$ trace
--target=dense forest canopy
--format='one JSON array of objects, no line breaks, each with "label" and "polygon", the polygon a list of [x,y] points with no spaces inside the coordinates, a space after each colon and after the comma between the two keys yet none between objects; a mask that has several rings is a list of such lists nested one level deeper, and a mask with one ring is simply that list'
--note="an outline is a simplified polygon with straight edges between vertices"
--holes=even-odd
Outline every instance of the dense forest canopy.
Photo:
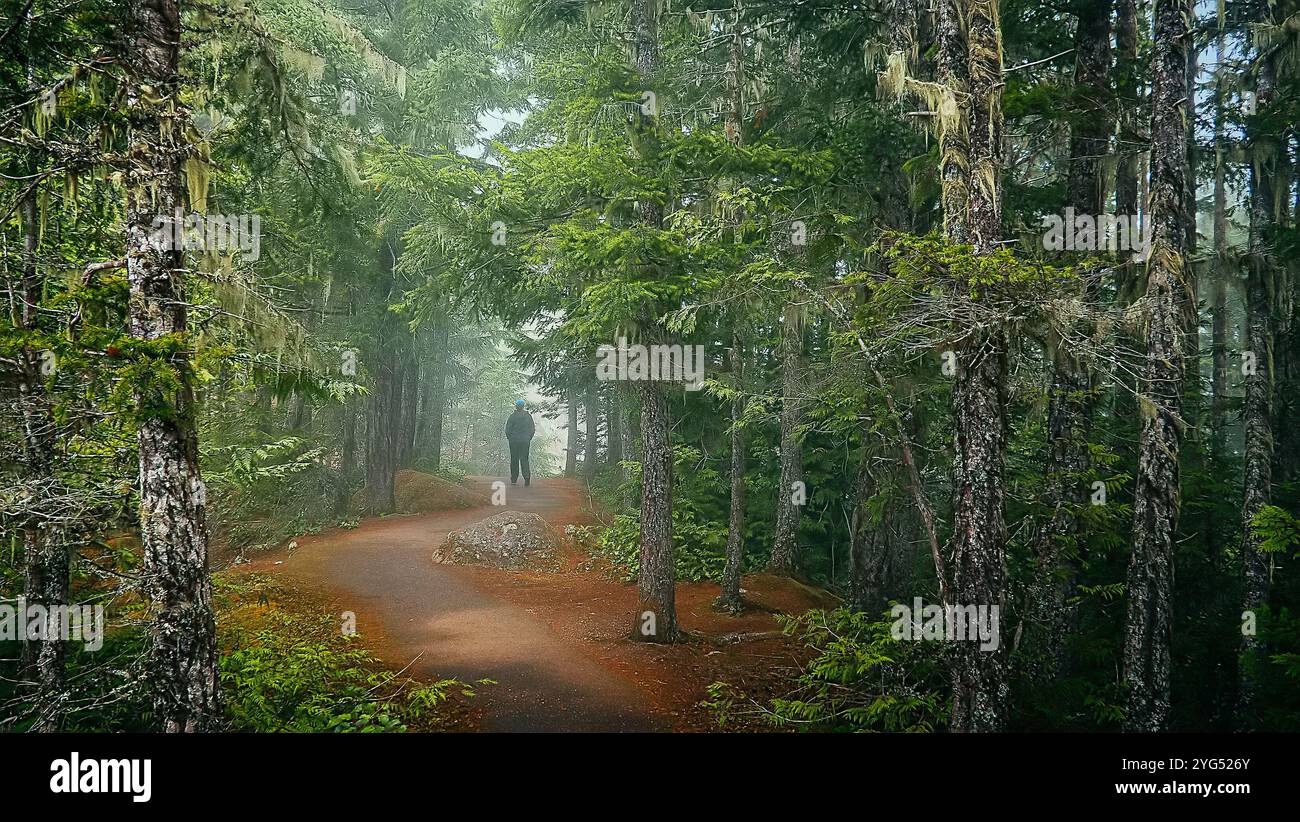
[{"label": "dense forest canopy", "polygon": [[[810,660],[769,694],[721,681],[699,696],[725,721],[739,713],[809,730],[1300,730],[1300,582],[1289,569],[1300,547],[1300,271],[1300,10],[1294,1],[919,0],[4,0],[0,20],[0,272],[6,308],[0,322],[0,598],[46,609],[103,607],[102,647],[0,626],[0,728],[20,730],[354,729],[323,702],[286,720],[268,709],[250,659],[286,652],[264,637],[250,647],[222,609],[233,584],[214,574],[314,532],[412,511],[413,486],[452,499],[471,477],[507,474],[506,415],[523,398],[537,420],[532,473],[579,478],[602,517],[578,538],[637,591],[624,619],[628,643],[699,640],[675,598],[680,583],[710,581],[725,614],[752,609],[741,575],[762,571],[831,593],[834,604],[786,619]],[[408,707],[365,720],[381,730],[419,723]],[[349,698],[371,706],[371,684],[350,683]],[[444,681],[419,691],[431,706],[445,697]]]}]

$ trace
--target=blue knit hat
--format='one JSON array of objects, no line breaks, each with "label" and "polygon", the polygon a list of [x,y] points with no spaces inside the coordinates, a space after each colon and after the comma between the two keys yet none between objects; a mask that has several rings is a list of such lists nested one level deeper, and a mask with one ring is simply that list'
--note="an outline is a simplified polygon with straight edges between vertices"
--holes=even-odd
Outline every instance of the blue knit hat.
[{"label": "blue knit hat", "polygon": [[525,407],[525,400],[521,399],[517,399],[515,403],[516,407],[521,408]]}]

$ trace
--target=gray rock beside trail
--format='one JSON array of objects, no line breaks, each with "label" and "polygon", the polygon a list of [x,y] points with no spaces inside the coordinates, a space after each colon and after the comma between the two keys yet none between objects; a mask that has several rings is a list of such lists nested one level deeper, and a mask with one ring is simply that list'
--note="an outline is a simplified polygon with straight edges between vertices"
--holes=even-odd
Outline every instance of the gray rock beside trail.
[{"label": "gray rock beside trail", "polygon": [[557,536],[541,516],[531,513],[508,511],[487,518],[457,531],[450,532],[443,542],[433,553],[433,560],[440,563],[483,566],[513,570],[553,568],[556,563]]}]

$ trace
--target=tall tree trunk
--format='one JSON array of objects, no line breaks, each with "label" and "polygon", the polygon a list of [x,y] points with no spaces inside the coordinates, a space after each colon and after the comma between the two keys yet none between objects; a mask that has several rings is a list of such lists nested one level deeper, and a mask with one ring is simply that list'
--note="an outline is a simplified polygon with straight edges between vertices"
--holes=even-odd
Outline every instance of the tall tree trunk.
[{"label": "tall tree trunk", "polygon": [[[802,505],[806,497],[803,476],[801,441],[799,430],[802,422],[804,321],[799,304],[792,298],[784,305],[781,329],[781,347],[782,409],[780,419],[780,479],[778,484],[776,519],[771,555],[768,570],[774,573],[792,576],[798,573],[800,559],[798,541]],[[786,60],[790,76],[796,83],[804,81],[801,40],[796,34],[789,48]],[[806,229],[802,244],[791,244],[787,251],[793,268],[806,265]]]},{"label": "tall tree trunk", "polygon": [[588,389],[585,405],[585,424],[586,428],[584,462],[584,476],[589,482],[595,479],[598,467],[598,428],[601,406],[597,384],[593,383]]},{"label": "tall tree trunk", "polygon": [[399,431],[399,444],[398,467],[407,467],[411,465],[415,452],[415,440],[418,428],[417,421],[418,402],[421,385],[421,373],[420,362],[413,349],[405,362],[402,397],[401,427]]},{"label": "tall tree trunk", "polygon": [[625,460],[639,461],[636,442],[637,437],[636,424],[637,417],[635,413],[635,395],[626,382],[616,382],[616,390],[620,397],[619,410],[621,416],[620,431],[622,443],[621,450]]},{"label": "tall tree trunk", "polygon": [[578,411],[577,390],[570,388],[567,397],[566,454],[564,475],[571,478],[577,475],[578,429]]},{"label": "tall tree trunk", "polygon": [[854,612],[876,612],[884,605],[885,591],[885,577],[889,560],[892,503],[883,507],[878,518],[873,513],[870,501],[881,488],[871,472],[871,450],[868,438],[871,434],[864,430],[862,455],[853,488],[849,528],[850,548],[850,571],[846,603]]},{"label": "tall tree trunk", "polygon": [[[1209,476],[1218,476],[1227,465],[1229,338],[1228,286],[1230,277],[1236,277],[1235,262],[1229,260],[1227,245],[1227,192],[1226,183],[1227,149],[1225,131],[1225,67],[1224,62],[1225,38],[1221,29],[1215,40],[1216,65],[1213,97],[1214,113],[1213,229],[1212,234],[1213,252],[1211,274],[1211,374]],[[1220,568],[1225,555],[1223,518],[1216,515],[1215,506],[1205,506],[1201,528],[1205,550],[1215,568]]]},{"label": "tall tree trunk", "polygon": [[608,400],[605,406],[606,410],[605,414],[607,427],[607,461],[614,474],[615,481],[620,482],[625,478],[621,463],[624,459],[623,446],[623,421],[622,396],[615,384],[608,392]]},{"label": "tall tree trunk", "polygon": [[[1032,658],[1041,662],[1030,667],[1032,678],[1054,680],[1065,664],[1065,642],[1073,622],[1072,600],[1079,533],[1079,511],[1088,501],[1083,479],[1090,465],[1088,445],[1093,421],[1094,386],[1090,370],[1061,339],[1052,347],[1053,373],[1048,412],[1048,460],[1044,496],[1053,509],[1035,532],[1033,547],[1036,567],[1028,596],[1026,621],[1041,640]],[[1110,64],[1110,0],[1085,0],[1078,7],[1079,18],[1075,38],[1075,92],[1084,110],[1077,112],[1071,139],[1066,206],[1078,213],[1098,217],[1104,212],[1106,195],[1101,166],[1108,150],[1111,127],[1106,113]],[[1090,271],[1081,296],[1086,305],[1096,301],[1097,291]]]},{"label": "tall tree trunk", "polygon": [[[1196,266],[1187,264],[1184,268],[1187,309],[1184,313],[1184,382],[1183,386],[1184,406],[1183,414],[1189,434],[1197,444],[1196,455],[1200,457],[1202,386],[1200,363],[1200,315],[1198,295],[1198,275]],[[1197,145],[1194,124],[1195,119],[1196,77],[1199,70],[1199,50],[1194,34],[1189,40],[1185,91],[1189,106],[1189,118],[1185,125],[1185,139],[1188,145],[1185,166],[1186,181],[1183,223],[1185,234],[1185,254],[1188,260],[1196,256],[1198,242],[1197,219]],[[1195,11],[1194,0],[1186,0],[1186,12],[1194,21]]]},{"label": "tall tree trunk", "polygon": [[349,397],[343,404],[342,408],[343,426],[343,436],[340,455],[340,471],[346,480],[351,477],[356,468],[356,443],[357,411],[355,399]]},{"label": "tall tree trunk", "polygon": [[402,388],[401,353],[399,347],[401,332],[387,307],[391,301],[397,252],[389,240],[381,244],[378,254],[378,264],[382,273],[376,297],[381,300],[381,343],[373,351],[372,387],[367,410],[367,440],[366,473],[367,503],[370,514],[383,514],[395,511],[394,481],[398,460]]},{"label": "tall tree trunk", "polygon": [[1153,732],[1167,729],[1169,706],[1171,612],[1174,544],[1179,514],[1180,467],[1179,458],[1183,433],[1182,395],[1185,317],[1189,307],[1185,271],[1188,102],[1186,98],[1187,49],[1191,35],[1185,0],[1156,0],[1152,76],[1151,166],[1149,210],[1152,242],[1148,261],[1145,302],[1146,349],[1140,406],[1142,412],[1134,509],[1132,552],[1127,575],[1128,602],[1123,677],[1127,687],[1125,730]]},{"label": "tall tree trunk", "polygon": [[[731,450],[728,531],[724,568],[716,608],[738,614],[743,608],[740,586],[744,560],[746,519],[745,498],[746,440],[742,420],[746,404],[742,393],[744,384],[743,371],[745,311],[742,304],[731,311],[732,341],[729,359],[732,382],[730,444]],[[729,28],[728,59],[726,74],[726,107],[725,130],[729,142],[734,148],[743,145],[743,110],[744,38],[742,26],[742,5],[740,0],[734,0]],[[729,180],[726,187],[734,190],[734,180]]]},{"label": "tall tree trunk", "polygon": [[783,395],[780,425],[780,480],[777,491],[777,517],[769,570],[775,574],[794,575],[798,570],[798,535],[802,501],[806,494],[803,484],[803,471],[801,445],[798,429],[802,421],[803,366],[803,330],[799,306],[791,301],[785,308],[781,334]]},{"label": "tall tree trunk", "polygon": [[433,471],[441,470],[442,445],[448,401],[447,390],[447,381],[452,360],[451,353],[448,349],[451,335],[451,314],[444,310],[440,315],[435,329],[431,365],[427,378],[428,404],[423,417],[424,430],[421,449]]},{"label": "tall tree trunk", "polygon": [[954,243],[969,242],[968,214],[970,195],[970,121],[965,112],[970,70],[967,43],[965,0],[938,0],[936,8],[937,49],[936,80],[944,89],[939,114],[940,165],[941,199],[943,211],[945,236]]},{"label": "tall tree trunk", "polygon": [[[1116,67],[1119,117],[1118,121],[1115,180],[1115,210],[1117,215],[1139,215],[1139,190],[1140,146],[1142,142],[1141,119],[1138,113],[1141,101],[1140,68],[1138,61],[1138,0],[1116,0]],[[1129,261],[1117,266],[1117,294],[1120,304],[1128,304],[1134,297],[1135,265]]]},{"label": "tall tree trunk", "polygon": [[746,403],[742,393],[744,382],[743,367],[744,345],[744,333],[740,315],[742,311],[735,311],[733,318],[733,339],[729,357],[734,393],[731,403],[731,419],[730,442],[731,447],[728,534],[725,565],[721,582],[721,588],[716,607],[735,613],[744,609],[740,590],[746,540],[745,505],[746,439],[742,423]]},{"label": "tall tree trunk", "polygon": [[632,637],[643,641],[672,642],[678,638],[675,603],[675,560],[672,536],[671,504],[672,482],[672,452],[670,440],[669,405],[666,393],[659,383],[647,380],[638,383],[642,407],[642,440],[643,444],[639,600]]},{"label": "tall tree trunk", "polygon": [[429,418],[432,401],[432,387],[438,366],[424,352],[421,357],[423,363],[421,380],[416,404],[414,432],[412,442],[412,462],[428,457],[428,446],[430,422]]},{"label": "tall tree trunk", "polygon": [[[1275,184],[1281,147],[1279,139],[1261,130],[1251,136],[1250,259],[1247,281],[1247,326],[1246,353],[1253,367],[1246,369],[1244,418],[1245,432],[1241,555],[1242,559],[1243,611],[1257,612],[1267,603],[1270,585],[1269,564],[1251,522],[1271,500],[1272,474],[1274,454],[1273,424],[1273,296],[1279,284],[1272,253],[1270,233],[1276,224]],[[1236,721],[1241,730],[1253,730],[1259,722],[1255,710],[1256,671],[1262,646],[1254,634],[1242,634]],[[1273,104],[1275,89],[1275,64],[1271,55],[1261,55],[1256,84],[1256,104],[1262,113]],[[1265,11],[1263,23],[1271,25],[1271,14]]]},{"label": "tall tree trunk", "polygon": [[[665,388],[660,382],[646,380],[637,383],[641,401],[642,483],[640,537],[639,603],[634,618],[631,636],[637,641],[675,642],[679,634],[675,604],[675,560],[672,533],[672,483],[671,412]],[[659,68],[658,0],[632,0],[632,67],[647,91],[655,85]],[[640,107],[630,123],[632,141],[638,160],[648,166],[656,163],[659,151],[658,112]],[[663,215],[659,205],[649,199],[638,201],[636,208],[639,223],[655,230],[662,228]],[[648,343],[655,344],[660,336],[657,307],[647,307],[641,318],[642,331]]]},{"label": "tall tree trunk", "polygon": [[[219,723],[221,708],[217,674],[217,654],[205,525],[205,491],[200,474],[193,391],[194,374],[187,349],[165,356],[179,381],[176,389],[143,388],[137,395],[140,416],[138,434],[143,591],[152,608],[144,666],[156,722],[169,733],[210,730]],[[179,100],[178,63],[181,38],[180,14],[175,0],[130,0],[127,48],[130,71],[125,94],[132,121],[130,156],[137,158],[127,173],[126,250],[131,334],[148,344],[170,335],[187,335],[187,304],[182,283],[183,252],[163,249],[153,239],[156,215],[171,215],[184,204],[182,172],[186,156],[184,110]]]},{"label": "tall tree trunk", "polygon": [[[1272,377],[1274,388],[1273,408],[1274,414],[1273,479],[1275,484],[1293,485],[1300,477],[1300,427],[1290,423],[1297,418],[1300,407],[1300,332],[1300,317],[1300,277],[1296,277],[1288,265],[1279,264],[1275,252],[1270,258],[1274,266],[1276,291],[1273,307],[1274,324],[1272,331],[1274,350]],[[1286,190],[1294,184],[1300,169],[1300,137],[1294,136],[1281,143],[1275,189],[1278,200],[1276,220],[1281,229],[1294,231],[1300,220],[1300,185],[1296,185],[1294,199],[1289,203]]]},{"label": "tall tree trunk", "polygon": [[[862,456],[851,496],[849,530],[849,582],[846,602],[851,609],[861,612],[873,611],[883,605],[889,584],[903,575],[893,573],[911,560],[906,540],[897,538],[892,500],[881,509],[878,517],[869,503],[881,489],[881,482],[871,473],[871,431],[865,426],[862,432]],[[889,0],[888,6],[890,20],[889,49],[906,68],[907,76],[915,74],[920,57],[918,45],[920,38],[917,0]],[[889,203],[889,221],[899,231],[914,231],[915,211],[910,204],[906,191],[897,191]],[[902,420],[894,417],[899,429],[899,462],[906,465],[912,451]],[[901,481],[892,470],[887,473],[891,492]],[[868,382],[874,375],[886,392],[890,390],[879,374],[868,369]],[[914,500],[924,502],[924,490],[917,488],[913,493]],[[927,501],[923,508],[929,513]]]},{"label": "tall tree trunk", "polygon": [[[54,463],[57,441],[55,420],[42,375],[43,354],[25,345],[18,353],[19,373],[19,401],[23,439],[24,483],[38,495],[56,494]],[[57,515],[50,517],[35,516],[21,527],[24,546],[24,597],[28,604],[43,607],[47,614],[68,603],[70,561],[64,526]],[[62,723],[66,644],[56,636],[48,635],[35,639],[25,639],[21,653],[23,678],[36,682],[32,699],[36,709],[33,731],[57,731]],[[44,280],[37,249],[39,224],[35,191],[24,193],[18,206],[24,234],[17,326],[26,332],[37,332]]]},{"label": "tall tree trunk", "polygon": [[[1228,373],[1228,322],[1227,285],[1230,274],[1227,253],[1226,156],[1224,82],[1224,61],[1225,39],[1221,32],[1216,39],[1216,55],[1219,65],[1216,69],[1214,96],[1215,121],[1214,126],[1215,154],[1213,208],[1214,281],[1212,291],[1212,377],[1211,424],[1212,428],[1211,457],[1212,470],[1217,470],[1226,454],[1226,445]],[[1212,533],[1214,529],[1212,524],[1207,530]]]},{"label": "tall tree trunk", "polygon": [[[1274,463],[1274,481],[1280,485],[1293,483],[1300,479],[1300,426],[1288,423],[1300,417],[1300,332],[1300,278],[1291,275],[1284,266],[1278,269],[1283,282],[1279,284],[1279,305],[1273,306],[1278,325],[1274,328],[1275,354],[1273,377],[1275,388],[1274,406],[1275,426]],[[1300,154],[1300,135],[1291,141],[1290,149],[1298,158],[1295,163],[1286,162],[1285,156],[1279,158],[1278,192],[1282,211],[1278,219],[1288,220],[1285,190],[1295,185],[1295,200],[1289,204],[1291,226],[1300,223]]]},{"label": "tall tree trunk", "polygon": [[[959,349],[951,403],[955,430],[955,453],[952,482],[953,488],[952,605],[1004,607],[1006,526],[1004,517],[1006,424],[1006,340],[1001,328],[971,331]],[[999,174],[1003,118],[1001,108],[1002,70],[1001,32],[996,0],[969,0],[968,11],[970,118],[969,236],[976,254],[992,254],[1001,238],[1001,220]],[[978,642],[956,641],[952,649],[954,691],[951,724],[954,731],[999,731],[1005,723],[1006,685],[1001,654],[982,651]]]}]

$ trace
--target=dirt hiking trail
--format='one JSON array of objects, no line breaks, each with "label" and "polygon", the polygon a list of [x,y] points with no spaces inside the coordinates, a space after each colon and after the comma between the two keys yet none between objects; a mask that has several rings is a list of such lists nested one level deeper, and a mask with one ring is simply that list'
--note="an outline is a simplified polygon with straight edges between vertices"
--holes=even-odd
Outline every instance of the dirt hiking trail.
[{"label": "dirt hiking trail", "polygon": [[[493,478],[470,477],[464,483],[484,499],[482,507],[366,520],[356,528],[300,537],[294,550],[283,549],[244,566],[248,572],[275,574],[332,596],[339,611],[352,611],[366,644],[386,663],[422,679],[452,677],[471,683],[487,677],[498,684],[480,687],[473,700],[483,731],[668,731],[687,724],[703,730],[698,704],[708,683],[721,676],[743,683],[747,675],[734,667],[770,672],[773,662],[788,665],[795,662],[785,639],[766,640],[720,651],[704,643],[666,647],[626,641],[636,600],[635,587],[577,567],[557,575],[438,564],[430,557],[449,532],[504,511],[536,512],[557,530],[591,521],[585,488],[577,481],[561,478],[535,479],[531,487],[509,486],[506,507],[487,505]],[[686,629],[772,631],[777,625],[768,609],[736,617],[714,614],[708,606],[718,589],[714,585],[679,586],[679,617]],[[812,607],[799,592],[779,591],[794,609]]]}]

